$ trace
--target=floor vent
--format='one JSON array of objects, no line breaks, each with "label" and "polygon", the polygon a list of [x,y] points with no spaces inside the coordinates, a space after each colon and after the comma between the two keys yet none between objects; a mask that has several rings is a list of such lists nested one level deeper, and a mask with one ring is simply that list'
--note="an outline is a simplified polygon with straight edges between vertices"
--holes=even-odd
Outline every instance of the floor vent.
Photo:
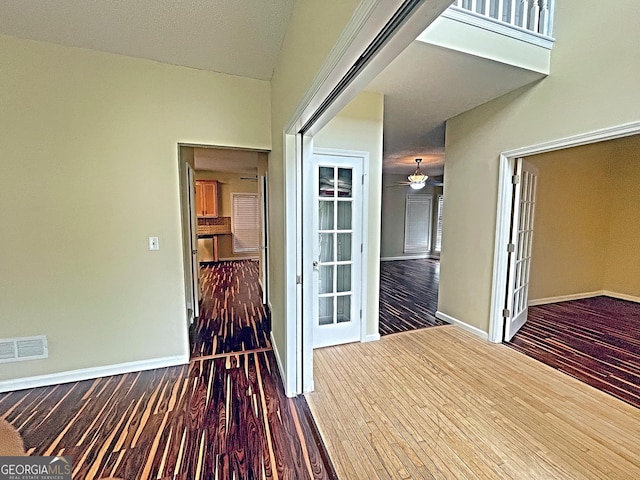
[{"label": "floor vent", "polygon": [[27,337],[7,339],[0,339],[0,363],[21,361],[48,358],[48,348],[46,336],[34,336],[32,337]]}]

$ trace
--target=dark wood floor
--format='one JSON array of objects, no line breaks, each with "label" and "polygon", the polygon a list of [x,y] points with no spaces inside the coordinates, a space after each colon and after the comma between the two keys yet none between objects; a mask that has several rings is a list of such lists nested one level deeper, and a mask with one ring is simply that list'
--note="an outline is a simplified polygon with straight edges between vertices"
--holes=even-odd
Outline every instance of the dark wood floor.
[{"label": "dark wood floor", "polygon": [[601,296],[593,298],[529,307],[528,321],[507,345],[523,353],[631,404],[640,408],[640,304]]},{"label": "dark wood floor", "polygon": [[202,269],[204,294],[203,319],[192,331],[192,360],[188,366],[159,369],[86,381],[0,394],[0,415],[21,431],[29,455],[67,455],[72,457],[74,466],[73,478],[88,480],[114,476],[128,480],[157,479],[163,480],[264,479],[336,479],[336,475],[304,397],[287,399],[269,340],[270,318],[262,303],[256,261],[220,262]]},{"label": "dark wood floor", "polygon": [[121,477],[128,480],[153,479],[205,480],[214,479],[272,479],[335,478],[322,447],[318,442],[318,435],[303,398],[289,399],[285,397],[273,354],[269,351],[223,356],[219,358],[193,361],[189,366],[168,368],[14,392],[0,395],[0,418],[5,418],[20,430],[30,455],[70,455],[74,463],[73,478],[89,480],[110,476]]},{"label": "dark wood floor", "polygon": [[209,356],[223,353],[271,349],[270,337],[271,325],[270,314],[262,301],[262,294],[259,282],[259,266],[257,261],[243,260],[241,261],[226,261],[201,267],[200,281],[203,297],[200,316],[194,323],[190,332],[192,349],[192,357]]},{"label": "dark wood floor", "polygon": [[381,262],[379,333],[384,335],[446,324],[447,323],[436,318],[435,313],[437,309],[440,261],[430,259],[416,259],[414,260],[388,261]]}]

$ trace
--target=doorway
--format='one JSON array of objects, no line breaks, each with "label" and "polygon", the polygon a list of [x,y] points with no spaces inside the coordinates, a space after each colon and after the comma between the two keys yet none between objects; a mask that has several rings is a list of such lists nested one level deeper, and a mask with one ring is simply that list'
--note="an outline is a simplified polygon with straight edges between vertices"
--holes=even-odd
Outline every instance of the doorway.
[{"label": "doorway", "polygon": [[181,182],[181,197],[183,201],[183,231],[185,267],[185,286],[187,294],[187,309],[191,312],[189,330],[191,359],[213,358],[235,352],[271,350],[271,321],[267,295],[268,278],[265,266],[267,251],[266,244],[267,218],[262,213],[267,200],[266,182],[267,152],[206,146],[180,146],[180,169],[185,172]]},{"label": "doorway", "polygon": [[304,250],[304,265],[308,267],[306,273],[311,288],[307,289],[305,299],[311,314],[313,348],[323,347],[358,341],[363,338],[362,319],[365,277],[363,268],[366,263],[366,254],[363,247],[363,234],[367,205],[363,187],[367,169],[365,153],[324,149],[314,149],[312,158],[306,162],[304,174],[305,211],[312,212],[312,217],[303,225],[305,244],[310,246]]}]

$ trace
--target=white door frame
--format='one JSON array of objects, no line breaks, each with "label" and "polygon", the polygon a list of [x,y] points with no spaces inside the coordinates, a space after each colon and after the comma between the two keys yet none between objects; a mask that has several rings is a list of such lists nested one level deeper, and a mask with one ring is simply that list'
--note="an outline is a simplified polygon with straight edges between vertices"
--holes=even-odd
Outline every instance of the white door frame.
[{"label": "white door frame", "polygon": [[431,23],[449,6],[447,1],[420,1],[410,17],[403,22],[378,53],[314,123],[304,136],[300,134],[302,129],[368,47],[391,17],[403,4],[405,0],[367,0],[361,2],[317,73],[283,130],[284,222],[285,234],[283,239],[285,252],[297,252],[285,256],[284,273],[282,287],[285,291],[284,312],[284,352],[278,351],[278,343],[273,341],[274,352],[283,378],[286,395],[290,397],[313,389],[302,378],[312,378],[312,374],[302,374],[306,364],[306,357],[314,353],[303,351],[302,292],[301,284],[302,274],[302,247],[298,240],[302,235],[301,201],[301,165],[304,150],[307,156],[312,150],[312,137],[361,91]]},{"label": "white door frame", "polygon": [[493,269],[491,306],[490,311],[490,321],[488,339],[494,343],[502,343],[504,334],[504,326],[502,313],[505,305],[507,286],[508,246],[511,220],[512,200],[512,183],[511,178],[514,171],[515,162],[517,158],[533,155],[635,135],[640,133],[640,121],[597,130],[504,152],[500,154],[496,226]]}]

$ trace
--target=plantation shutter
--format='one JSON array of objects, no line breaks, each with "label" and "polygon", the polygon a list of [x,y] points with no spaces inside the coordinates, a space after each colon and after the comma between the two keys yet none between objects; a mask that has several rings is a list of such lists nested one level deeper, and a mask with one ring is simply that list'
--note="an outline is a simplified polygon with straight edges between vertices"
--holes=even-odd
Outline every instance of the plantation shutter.
[{"label": "plantation shutter", "polygon": [[247,194],[233,193],[233,253],[252,252],[257,252],[259,248],[259,203],[257,194]]},{"label": "plantation shutter", "polygon": [[437,214],[437,221],[435,242],[434,251],[439,252],[441,251],[442,231],[442,226],[443,204],[443,195],[438,195]]},{"label": "plantation shutter", "polygon": [[431,226],[432,210],[432,195],[416,194],[407,194],[406,199],[405,226],[405,232],[404,253],[428,253],[430,249]]}]

